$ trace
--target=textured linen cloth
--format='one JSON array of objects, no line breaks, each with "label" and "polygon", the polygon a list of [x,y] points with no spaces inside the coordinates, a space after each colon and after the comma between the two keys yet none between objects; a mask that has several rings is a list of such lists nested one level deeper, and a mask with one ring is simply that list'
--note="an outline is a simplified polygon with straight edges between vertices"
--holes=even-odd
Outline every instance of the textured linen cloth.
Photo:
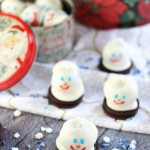
[{"label": "textured linen cloth", "polygon": [[[22,81],[15,86],[9,90],[0,93],[0,106],[12,109],[18,109],[25,112],[54,118],[67,120],[74,117],[79,116],[84,117],[94,122],[97,126],[115,129],[120,130],[150,134],[150,91],[149,93],[150,85],[150,50],[149,46],[150,40],[150,25],[128,29],[119,29],[107,31],[98,31],[80,26],[76,26],[77,30],[76,43],[73,51],[69,55],[66,59],[68,59],[76,62],[80,68],[81,75],[85,88],[85,92],[82,103],[76,107],[71,109],[60,109],[52,105],[48,105],[47,95],[50,84],[53,64],[43,64],[35,62],[31,70]],[[129,75],[134,76],[137,81],[139,88],[139,92],[140,108],[137,115],[135,117],[128,119],[124,121],[114,119],[107,116],[104,112],[102,108],[104,97],[103,90],[103,86],[106,80],[116,74],[110,74],[99,71],[97,68],[98,63],[101,56],[101,51],[103,47],[108,41],[120,37],[124,38],[133,48],[130,52],[131,57],[134,63],[134,67]]]}]

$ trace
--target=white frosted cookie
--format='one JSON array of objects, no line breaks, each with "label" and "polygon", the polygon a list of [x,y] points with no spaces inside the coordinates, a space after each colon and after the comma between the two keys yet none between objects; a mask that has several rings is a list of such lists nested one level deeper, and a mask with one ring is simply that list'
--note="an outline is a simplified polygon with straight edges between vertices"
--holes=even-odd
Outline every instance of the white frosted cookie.
[{"label": "white frosted cookie", "polygon": [[15,14],[13,15],[18,15],[22,12],[26,5],[22,2],[19,0],[4,0],[1,5],[1,11],[6,13]]},{"label": "white frosted cookie", "polygon": [[79,72],[77,65],[74,63],[73,62],[64,60],[65,61],[61,61],[56,64],[53,69],[53,73],[51,81],[51,92],[54,97],[59,100],[65,102],[70,102],[75,101],[81,97],[83,96],[84,92],[84,88]]},{"label": "white frosted cookie", "polygon": [[68,18],[68,15],[63,11],[50,10],[46,12],[44,19],[44,26],[53,26],[57,25],[61,23],[66,19]]},{"label": "white frosted cookie", "polygon": [[20,17],[21,17],[23,21],[30,25],[35,26],[37,26],[41,24],[43,20],[43,10],[41,8],[34,4],[30,5],[26,8],[24,10],[21,14]]},{"label": "white frosted cookie", "polygon": [[60,132],[59,136],[56,141],[57,148],[60,150],[94,150],[94,145],[96,142],[98,134],[98,131],[95,125],[91,122],[85,119],[81,118],[73,118],[75,119],[71,119],[64,123],[64,124]]},{"label": "white frosted cookie", "polygon": [[128,52],[130,48],[126,42],[122,39],[118,39],[111,41],[107,43],[103,50],[102,57],[102,63],[104,67],[112,71],[123,71],[131,67],[132,63],[129,56]]},{"label": "white frosted cookie", "polygon": [[128,111],[136,109],[138,106],[138,101],[137,103],[138,95],[138,86],[136,82],[132,77],[124,76],[116,76],[118,77],[113,77],[107,80],[104,86],[104,93],[106,100],[107,106],[113,110],[118,111]]},{"label": "white frosted cookie", "polygon": [[53,9],[56,10],[62,10],[62,5],[61,0],[36,0],[36,5],[38,5],[38,6],[46,11]]}]

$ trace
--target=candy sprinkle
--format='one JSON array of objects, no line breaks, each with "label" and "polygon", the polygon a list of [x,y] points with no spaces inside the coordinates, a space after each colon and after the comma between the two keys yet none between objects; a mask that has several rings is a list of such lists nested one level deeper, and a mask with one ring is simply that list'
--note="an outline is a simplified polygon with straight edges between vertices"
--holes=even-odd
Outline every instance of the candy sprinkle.
[{"label": "candy sprinkle", "polygon": [[44,137],[42,133],[38,132],[40,133],[38,133],[35,135],[35,139],[39,140],[43,138]]},{"label": "candy sprinkle", "polygon": [[19,133],[15,133],[14,136],[14,138],[18,139],[20,136],[20,134]]}]

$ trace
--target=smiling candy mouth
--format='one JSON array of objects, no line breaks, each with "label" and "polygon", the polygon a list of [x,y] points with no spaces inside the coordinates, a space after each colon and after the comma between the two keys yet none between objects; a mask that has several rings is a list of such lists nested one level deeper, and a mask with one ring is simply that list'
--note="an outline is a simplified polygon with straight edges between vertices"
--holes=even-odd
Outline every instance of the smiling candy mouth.
[{"label": "smiling candy mouth", "polygon": [[71,87],[68,85],[64,85],[66,86],[62,85],[60,87],[62,88],[60,89],[67,90]]},{"label": "smiling candy mouth", "polygon": [[111,61],[115,63],[120,62],[120,59],[118,58],[112,58]]},{"label": "smiling candy mouth", "polygon": [[[70,146],[71,150],[76,150],[72,145]],[[80,148],[82,147],[79,145],[76,146],[78,150]],[[87,150],[85,146],[83,149],[80,150]]]},{"label": "smiling candy mouth", "polygon": [[126,102],[118,100],[114,100],[114,103],[118,104],[121,105],[119,104],[124,104]]}]

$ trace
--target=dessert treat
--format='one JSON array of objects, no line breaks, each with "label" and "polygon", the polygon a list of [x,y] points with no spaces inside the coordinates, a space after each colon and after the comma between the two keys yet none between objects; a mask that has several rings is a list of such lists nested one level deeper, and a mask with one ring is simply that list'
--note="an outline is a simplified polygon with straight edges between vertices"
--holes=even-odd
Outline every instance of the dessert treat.
[{"label": "dessert treat", "polygon": [[1,5],[1,11],[6,13],[15,14],[13,15],[18,15],[22,12],[26,5],[22,2],[18,0],[4,0]]},{"label": "dessert treat", "polygon": [[69,120],[66,122],[64,124],[60,132],[60,134],[56,141],[57,148],[60,150],[97,150],[97,148],[94,148],[94,144],[96,143],[98,135],[98,131],[95,125],[91,122],[85,119],[81,118],[76,118]]},{"label": "dessert treat", "polygon": [[48,10],[50,11],[46,12],[44,20],[44,26],[53,26],[57,25],[61,23],[66,19],[68,18],[68,15],[63,11],[62,11]]},{"label": "dessert treat", "polygon": [[26,8],[24,10],[21,14],[20,16],[24,22],[25,22],[30,25],[35,26],[37,26],[41,24],[43,19],[44,14],[42,9],[36,5],[35,4],[31,4],[33,5],[30,5]]},{"label": "dessert treat", "polygon": [[82,99],[84,92],[84,88],[79,72],[78,68],[75,63],[74,63],[70,61],[60,61],[54,66],[53,71],[51,82],[51,86],[49,90],[48,99],[49,97],[49,103],[51,103],[61,108],[69,108],[77,106],[82,100]]},{"label": "dessert treat", "polygon": [[47,11],[50,10],[62,10],[62,7],[61,0],[36,0],[36,5],[43,9]]},{"label": "dessert treat", "polygon": [[136,82],[132,77],[122,76],[116,76],[118,77],[113,77],[107,80],[104,86],[104,91],[105,99],[103,105],[104,111],[110,116],[116,119],[126,119],[135,116],[137,112],[139,107],[138,94],[138,87]]},{"label": "dessert treat", "polygon": [[30,69],[35,57],[36,47],[35,39],[34,35],[32,31],[27,24],[26,24],[18,17],[11,14],[4,13],[0,13],[0,91],[2,91],[8,89],[20,81],[26,74],[29,70]]},{"label": "dessert treat", "polygon": [[128,51],[130,48],[127,44],[123,39],[116,39],[118,40],[114,40],[106,44],[106,45],[103,50],[102,57],[101,61],[100,59],[100,64],[99,66],[100,70],[111,73],[125,74],[129,73],[130,69],[132,68],[133,64],[131,60],[128,55]]}]

